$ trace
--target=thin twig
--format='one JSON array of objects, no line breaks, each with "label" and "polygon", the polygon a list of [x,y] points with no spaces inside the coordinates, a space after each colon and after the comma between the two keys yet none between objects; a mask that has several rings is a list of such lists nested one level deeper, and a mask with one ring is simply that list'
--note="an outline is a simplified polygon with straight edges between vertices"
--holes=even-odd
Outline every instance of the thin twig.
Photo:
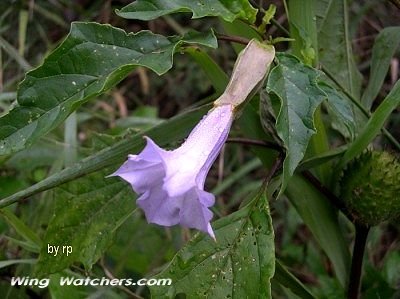
[{"label": "thin twig", "polygon": [[393,4],[399,9],[400,9],[400,0],[388,0]]},{"label": "thin twig", "polygon": [[254,139],[240,138],[230,138],[225,142],[232,143],[237,143],[249,145],[265,147],[271,149],[281,153],[283,152],[283,149],[277,144],[270,141],[258,140]]},{"label": "thin twig", "polygon": [[355,241],[353,249],[351,268],[348,287],[347,298],[350,299],[358,299],[360,290],[360,285],[362,274],[362,269],[364,253],[367,239],[370,227],[357,223],[355,225]]},{"label": "thin twig", "polygon": [[272,18],[271,21],[271,23],[284,33],[288,36],[290,36],[290,32],[284,27],[276,20],[274,19],[276,18]]},{"label": "thin twig", "polygon": [[270,169],[263,183],[264,186],[267,186],[270,182],[278,170],[282,167],[283,160],[283,153],[280,153],[274,162],[274,163]]},{"label": "thin twig", "polygon": [[268,141],[252,139],[242,138],[230,138],[225,142],[235,143],[239,143],[249,145],[265,147],[271,149],[275,150],[279,153],[278,156],[271,167],[265,179],[264,180],[261,188],[265,188],[270,182],[276,173],[282,166],[282,165],[284,158],[284,150],[278,145],[272,142]]},{"label": "thin twig", "polygon": [[[122,285],[115,286],[120,289],[130,296],[131,298],[138,299],[144,299],[144,298],[134,293],[129,289],[126,287]],[[106,266],[103,259],[101,259],[100,262],[101,267],[102,267],[105,274],[109,279],[116,279],[116,278],[112,273]]]},{"label": "thin twig", "polygon": [[331,204],[342,212],[343,212],[351,221],[353,217],[348,213],[346,207],[342,201],[332,192],[325,186],[323,185],[321,181],[313,175],[310,171],[306,170],[302,172],[303,177],[307,179],[316,189],[328,199]]},{"label": "thin twig", "polygon": [[250,40],[246,38],[238,36],[234,36],[217,33],[216,32],[217,38],[217,39],[226,41],[233,42],[241,44],[246,45],[250,42]]},{"label": "thin twig", "polygon": [[[346,208],[343,202],[333,193],[325,186],[309,171],[305,170],[306,171],[302,171],[302,175],[321,193],[327,198],[332,205],[341,211],[351,220],[354,218],[348,213]],[[280,158],[282,158],[284,152],[282,148],[278,144],[268,141],[251,139],[243,138],[229,138],[226,142],[235,143],[239,143],[243,144],[256,146],[260,146],[275,150],[280,153]]]}]

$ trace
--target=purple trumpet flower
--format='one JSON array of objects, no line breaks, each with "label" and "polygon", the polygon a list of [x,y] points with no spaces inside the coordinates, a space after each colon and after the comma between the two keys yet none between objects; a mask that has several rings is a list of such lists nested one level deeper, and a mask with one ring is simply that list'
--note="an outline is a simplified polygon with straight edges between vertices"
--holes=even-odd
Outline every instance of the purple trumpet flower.
[{"label": "purple trumpet flower", "polygon": [[170,151],[165,150],[157,146],[150,138],[146,137],[147,144],[141,153],[137,155],[129,155],[127,160],[112,176],[118,176],[130,183],[134,191],[140,195],[136,203],[144,212],[148,222],[164,226],[172,226],[178,224],[190,228],[194,228],[205,232],[215,239],[214,233],[210,224],[213,214],[208,208],[214,205],[215,199],[214,195],[204,190],[204,185],[207,174],[226,140],[233,120],[233,113],[234,105],[224,104],[215,107],[204,117],[192,131],[184,143],[177,149]]}]

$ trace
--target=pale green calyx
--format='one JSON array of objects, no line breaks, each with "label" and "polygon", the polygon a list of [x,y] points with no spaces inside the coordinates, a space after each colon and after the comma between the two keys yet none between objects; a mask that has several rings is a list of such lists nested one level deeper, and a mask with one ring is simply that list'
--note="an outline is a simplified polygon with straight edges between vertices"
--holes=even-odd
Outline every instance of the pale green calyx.
[{"label": "pale green calyx", "polygon": [[264,44],[254,39],[248,43],[248,44],[244,50],[239,55],[234,67],[233,72],[227,87],[224,92],[214,103],[215,106],[220,106],[228,104],[236,107],[243,103],[248,98],[252,96],[253,92],[257,91],[264,80],[267,74],[271,64],[275,56],[275,50],[273,46]]}]

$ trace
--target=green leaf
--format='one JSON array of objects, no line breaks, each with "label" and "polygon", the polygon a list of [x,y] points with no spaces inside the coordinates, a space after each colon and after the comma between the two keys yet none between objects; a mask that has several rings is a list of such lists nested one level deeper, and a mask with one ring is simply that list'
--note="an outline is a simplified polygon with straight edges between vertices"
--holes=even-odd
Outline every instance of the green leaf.
[{"label": "green leaf", "polygon": [[37,261],[34,259],[11,259],[13,260],[1,261],[0,262],[0,269],[3,268],[13,265],[18,264],[33,264]]},{"label": "green leaf", "polygon": [[208,16],[217,16],[222,18],[227,21],[231,22],[238,18],[254,23],[256,18],[257,10],[251,6],[248,0],[198,0],[194,1],[190,0],[171,0],[167,1],[161,0],[137,0],[115,12],[121,17],[129,19],[150,20],[172,13],[185,12],[193,12],[193,18],[200,18]]},{"label": "green leaf", "polygon": [[211,107],[209,104],[195,109],[185,112],[150,129],[137,134],[128,136],[122,140],[79,162],[74,165],[52,175],[34,185],[29,187],[6,198],[0,200],[0,208],[7,206],[24,198],[26,198],[38,193],[55,187],[80,177],[100,170],[108,166],[120,164],[128,154],[134,153],[143,148],[144,142],[143,135],[151,137],[160,147],[172,142],[178,141],[186,136],[192,128]]},{"label": "green leaf", "polygon": [[213,59],[205,52],[198,48],[189,48],[184,51],[188,53],[203,70],[208,78],[210,79],[212,85],[216,91],[218,95],[223,93],[229,81],[228,77],[220,67],[219,65],[215,63]]},{"label": "green leaf", "polygon": [[348,162],[362,153],[369,144],[380,132],[391,113],[399,106],[400,100],[400,80],[398,80],[393,88],[383,101],[374,112],[363,129],[354,141],[350,144],[348,149],[344,155],[339,166],[342,167]]},{"label": "green leaf", "polygon": [[[56,189],[54,193],[56,203],[53,216],[48,226],[40,252],[36,270],[40,275],[45,275],[63,270],[75,262],[81,262],[88,271],[93,265],[98,260],[110,244],[116,230],[135,210],[135,195],[129,185],[116,178],[107,178],[106,176],[113,172],[110,168],[73,181]],[[93,137],[93,149],[98,150],[116,142],[120,138],[102,134],[98,134]],[[60,247],[58,254],[52,254],[48,252],[48,245]],[[68,254],[61,252],[63,246],[72,246],[72,253]]]},{"label": "green leaf", "polygon": [[294,175],[287,187],[286,194],[290,201],[294,206],[301,217],[331,261],[337,277],[341,284],[345,285],[350,262],[350,255],[337,219],[337,214],[333,208],[321,194],[300,175]]},{"label": "green leaf", "polygon": [[173,55],[182,44],[200,44],[211,47],[217,47],[216,39],[212,31],[204,34],[190,32],[183,37],[172,37],[168,38],[146,31],[130,34],[109,25],[102,25],[95,23],[73,23],[69,34],[62,44],[48,56],[40,67],[27,73],[25,80],[20,84],[17,96],[18,106],[0,119],[0,156],[12,153],[32,144],[39,138],[62,123],[68,115],[78,108],[81,104],[111,88],[123,79],[137,66],[143,66],[149,68],[160,75],[166,72],[172,67]]},{"label": "green leaf", "polygon": [[63,272],[50,275],[50,280],[48,288],[50,294],[52,299],[68,299],[72,298],[77,299],[82,299],[90,297],[90,295],[94,296],[93,288],[92,291],[89,286],[62,285],[60,284],[60,280],[64,277],[69,277],[79,279],[85,279],[85,277],[81,277],[76,274],[69,273],[67,271]]},{"label": "green leaf", "polygon": [[165,228],[157,225],[149,225],[143,216],[142,211],[136,210],[124,223],[118,231],[115,237],[111,248],[107,252],[107,260],[113,264],[113,274],[118,277],[123,277],[131,272],[142,274],[149,273],[154,267],[169,261],[171,257],[169,253],[175,253],[171,240],[167,237]]},{"label": "green leaf", "polygon": [[269,25],[271,21],[274,17],[276,12],[276,7],[274,4],[270,4],[268,8],[264,13],[261,24],[259,25],[257,29],[260,33],[264,34],[266,30],[267,25]]},{"label": "green leaf", "polygon": [[353,96],[358,100],[360,96],[361,80],[361,75],[355,64],[348,29],[348,6],[346,0],[320,0],[316,1],[317,21],[317,28],[319,28],[318,37],[318,42],[319,62],[332,74],[334,74],[336,80]]},{"label": "green leaf", "polygon": [[293,51],[293,54],[301,58],[301,61],[310,66],[318,64],[318,58],[316,54],[317,48],[317,31],[315,13],[315,0],[291,0],[288,6],[289,12],[290,36],[296,40],[290,44]]},{"label": "green leaf", "polygon": [[362,104],[368,108],[370,108],[374,100],[378,94],[381,88],[388,71],[392,58],[397,49],[400,42],[400,26],[395,27],[388,27],[383,29],[378,35],[375,40],[374,45],[372,51],[372,57],[369,80],[367,87],[365,90],[361,100]]},{"label": "green leaf", "polygon": [[4,50],[7,54],[15,60],[24,71],[27,71],[31,69],[32,68],[30,64],[27,62],[23,56],[21,56],[17,49],[16,49],[4,39],[0,36],[0,48]]},{"label": "green leaf", "polygon": [[270,281],[273,275],[275,262],[274,249],[274,238],[273,229],[269,213],[268,202],[263,188],[254,199],[244,208],[232,214],[213,223],[216,235],[216,242],[204,234],[197,234],[174,258],[168,267],[161,272],[156,278],[172,278],[172,286],[158,286],[150,287],[152,294],[155,298],[174,298],[178,294],[184,293],[189,298],[271,298]]},{"label": "green leaf", "polygon": [[296,170],[298,172],[316,167],[325,164],[330,161],[343,155],[347,148],[347,145],[343,145],[345,146],[338,147],[318,155],[313,156],[308,159],[304,159],[300,164]]},{"label": "green leaf", "polygon": [[242,164],[240,168],[236,171],[228,176],[224,178],[225,179],[214,188],[213,189],[211,193],[212,193],[217,196],[221,194],[226,190],[232,186],[238,181],[239,181],[248,174],[256,169],[261,168],[262,164],[260,160],[261,159],[255,158],[244,164]]},{"label": "green leaf", "polygon": [[[115,178],[105,178],[106,175],[110,174],[110,170],[105,170],[79,179],[58,188],[55,193],[56,199],[55,211],[47,229],[41,249],[37,266],[37,273],[44,275],[61,271],[75,262],[81,262],[88,271],[108,247],[116,230],[135,209],[134,199],[135,195],[128,185]],[[48,253],[48,245],[60,247],[58,255]],[[68,254],[62,252],[63,246],[72,246],[72,253]]]},{"label": "green leaf", "polygon": [[334,88],[324,82],[319,82],[318,85],[320,89],[324,91],[327,97],[327,102],[328,111],[331,116],[332,125],[334,129],[336,129],[341,132],[343,136],[354,140],[356,130],[355,125],[355,119],[351,103],[340,93]]},{"label": "green leaf", "polygon": [[35,253],[39,253],[39,251],[40,247],[37,245],[29,241],[23,241],[13,238],[6,236],[3,237],[8,241],[8,242],[16,245],[26,250],[27,251]]},{"label": "green leaf", "polygon": [[39,247],[42,243],[41,239],[38,237],[36,233],[23,222],[14,214],[7,209],[0,209],[0,215],[4,218],[6,222],[14,228],[18,235],[22,237],[32,245]]},{"label": "green leaf", "polygon": [[276,260],[276,263],[275,274],[273,278],[273,283],[276,282],[291,290],[294,294],[298,295],[300,298],[305,299],[313,299],[317,298],[298,280],[292,273],[291,274],[285,266],[283,266],[279,260]]},{"label": "green leaf", "polygon": [[311,137],[315,133],[314,120],[314,113],[316,109],[325,97],[324,92],[318,87],[317,82],[319,74],[316,70],[301,63],[298,59],[293,56],[281,54],[277,55],[279,63],[271,72],[268,79],[266,90],[270,94],[270,98],[277,97],[280,102],[280,109],[276,121],[276,128],[278,135],[282,140],[286,149],[286,156],[283,166],[283,172],[282,185],[280,193],[282,193],[287,185],[296,168],[304,156]]}]

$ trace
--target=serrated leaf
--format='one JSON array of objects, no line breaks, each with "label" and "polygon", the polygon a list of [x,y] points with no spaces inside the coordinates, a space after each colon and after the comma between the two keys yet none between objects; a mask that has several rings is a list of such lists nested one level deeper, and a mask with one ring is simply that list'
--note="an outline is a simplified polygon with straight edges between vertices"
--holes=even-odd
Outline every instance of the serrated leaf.
[{"label": "serrated leaf", "polygon": [[355,119],[351,103],[340,93],[334,88],[324,82],[319,82],[318,85],[320,89],[324,91],[327,97],[327,101],[328,113],[331,115],[333,128],[341,132],[343,136],[348,138],[352,140],[355,136],[356,129],[355,128]]},{"label": "serrated leaf", "polygon": [[276,127],[277,133],[283,142],[286,150],[286,156],[283,165],[283,169],[282,184],[280,194],[283,192],[288,182],[304,155],[311,137],[315,133],[314,120],[314,113],[316,109],[325,97],[324,92],[319,88],[317,83],[319,75],[318,71],[301,63],[298,59],[290,55],[281,54],[277,56],[279,64],[273,68],[269,76],[266,88],[267,92],[279,98],[280,104],[280,109],[276,121]]},{"label": "serrated leaf", "polygon": [[150,20],[173,13],[184,12],[192,12],[194,18],[200,18],[208,16],[217,16],[222,18],[227,21],[231,22],[238,18],[254,23],[256,18],[257,10],[251,6],[248,0],[198,0],[194,1],[190,0],[171,0],[167,1],[161,0],[137,0],[115,12],[121,17],[129,19]]},{"label": "serrated leaf", "polygon": [[359,100],[361,84],[361,75],[355,63],[348,30],[348,11],[347,0],[321,0],[316,2],[318,34],[318,48],[320,63],[332,74],[334,74],[335,78],[349,93]]},{"label": "serrated leaf", "polygon": [[[116,230],[122,223],[135,209],[134,200],[135,196],[129,186],[114,178],[104,178],[111,170],[106,170],[95,173],[59,187],[55,193],[56,199],[55,211],[45,234],[36,270],[39,275],[45,275],[61,271],[75,262],[81,262],[88,271],[108,247]],[[57,255],[48,253],[48,245],[61,247]],[[61,252],[63,246],[72,246],[72,253],[68,254]]]},{"label": "serrated leaf", "polygon": [[203,234],[196,235],[174,258],[169,266],[155,278],[172,278],[172,286],[155,286],[150,288],[154,298],[175,298],[175,295],[183,293],[189,298],[271,298],[270,281],[273,275],[275,262],[274,249],[274,235],[266,196],[263,189],[246,207],[230,215],[215,222],[213,226],[215,230],[217,243],[208,236]]},{"label": "serrated leaf", "polygon": [[369,81],[367,86],[363,94],[361,101],[367,108],[370,108],[375,98],[378,94],[381,88],[388,71],[392,58],[398,47],[400,42],[400,25],[395,27],[388,27],[383,29],[378,35],[375,40],[372,52],[371,64]]},{"label": "serrated leaf", "polygon": [[[56,202],[54,213],[46,232],[40,253],[36,270],[38,274],[45,275],[63,270],[75,262],[81,262],[87,270],[98,260],[110,244],[116,230],[135,209],[134,200],[135,196],[130,187],[116,178],[105,178],[113,171],[108,168],[73,181],[58,188],[54,194]],[[121,138],[102,134],[93,135],[92,150],[97,151],[114,143]],[[48,253],[48,245],[61,246],[57,255]],[[72,246],[72,253],[68,255],[61,252],[62,246]]]},{"label": "serrated leaf", "polygon": [[182,43],[194,43],[216,48],[216,39],[212,31],[204,34],[190,32],[183,37],[173,37],[169,38],[146,31],[130,34],[109,25],[102,25],[95,23],[77,23],[72,24],[70,33],[61,45],[48,56],[40,67],[27,73],[25,80],[19,86],[17,97],[19,105],[7,114],[0,118],[0,156],[12,153],[32,144],[39,138],[62,123],[70,113],[77,109],[81,104],[111,88],[123,79],[137,66],[143,66],[149,68],[158,74],[163,74],[172,67],[173,55]]}]

